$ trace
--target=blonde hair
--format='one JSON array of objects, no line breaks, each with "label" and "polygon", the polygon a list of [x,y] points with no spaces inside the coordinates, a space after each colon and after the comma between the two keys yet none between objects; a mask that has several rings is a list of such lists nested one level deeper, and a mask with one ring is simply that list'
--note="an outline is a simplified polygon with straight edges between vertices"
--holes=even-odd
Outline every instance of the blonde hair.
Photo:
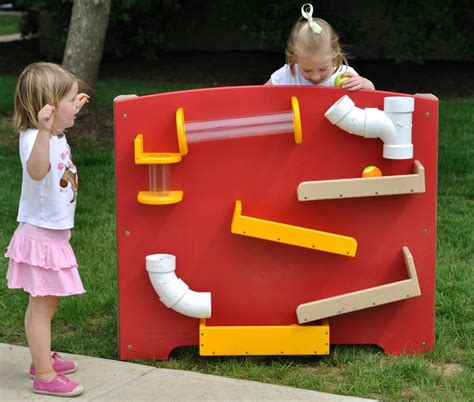
[{"label": "blonde hair", "polygon": [[74,82],[83,83],[78,77],[57,64],[44,62],[32,63],[24,69],[19,78],[17,84],[14,99],[13,127],[18,131],[23,131],[29,128],[38,128],[38,112],[46,105],[56,106],[61,99],[69,92]]},{"label": "blonde hair", "polygon": [[322,29],[320,33],[315,33],[309,25],[307,19],[300,17],[291,30],[286,49],[286,59],[292,75],[295,76],[295,64],[297,64],[298,57],[304,56],[315,62],[323,61],[330,58],[334,66],[334,73],[343,65],[348,65],[348,62],[339,42],[339,39],[336,33],[329,23],[322,19],[313,17],[313,21],[317,23]]}]

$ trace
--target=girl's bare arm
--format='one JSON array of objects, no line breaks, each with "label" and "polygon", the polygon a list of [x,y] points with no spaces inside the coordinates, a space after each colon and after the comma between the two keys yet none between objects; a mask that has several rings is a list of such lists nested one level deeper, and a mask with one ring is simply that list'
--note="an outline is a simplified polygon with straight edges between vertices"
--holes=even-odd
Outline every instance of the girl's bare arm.
[{"label": "girl's bare arm", "polygon": [[27,172],[33,180],[41,180],[46,176],[50,169],[49,152],[49,146],[52,127],[54,120],[54,107],[49,105],[45,105],[38,114],[39,127],[39,131],[31,152],[26,164]]}]

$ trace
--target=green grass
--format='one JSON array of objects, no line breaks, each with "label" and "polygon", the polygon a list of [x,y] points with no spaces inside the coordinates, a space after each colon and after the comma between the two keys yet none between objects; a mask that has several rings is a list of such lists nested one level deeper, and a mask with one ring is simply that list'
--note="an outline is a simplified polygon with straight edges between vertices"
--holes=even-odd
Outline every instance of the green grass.
[{"label": "green grass", "polygon": [[[422,355],[393,357],[386,356],[377,348],[370,346],[332,346],[330,355],[317,357],[234,357],[200,358],[197,347],[182,347],[175,350],[168,361],[143,363],[159,367],[188,370],[335,393],[379,399],[387,401],[408,400],[424,401],[428,400],[471,401],[474,387],[474,315],[472,298],[474,286],[474,138],[474,99],[451,99],[440,101],[438,221],[436,314],[436,345],[434,351]],[[54,323],[53,349],[113,359],[117,359],[117,301],[113,150],[109,147],[100,147],[83,144],[74,148],[75,160],[80,167],[84,184],[81,188],[72,243],[81,267],[81,275],[88,292],[84,297],[63,298]],[[0,122],[0,181],[4,187],[0,194],[0,247],[5,248],[16,225],[15,220],[21,175],[15,141],[5,115]],[[28,297],[23,292],[10,290],[2,283],[0,287],[0,342],[26,345],[22,321]],[[116,94],[136,93],[141,94],[155,92],[157,87],[167,91],[184,87],[161,85],[150,87],[147,83],[104,81],[99,83],[96,95],[97,106],[110,111],[110,102]],[[0,259],[0,276],[5,277],[6,259]],[[0,83],[9,82],[10,78],[0,77]]]},{"label": "green grass", "polygon": [[0,115],[11,115],[13,110],[13,103],[15,88],[16,87],[17,77],[13,76],[0,76]]},{"label": "green grass", "polygon": [[[202,87],[202,85],[196,84],[187,84],[159,83],[128,80],[120,80],[108,79],[98,81],[96,89],[92,96],[91,104],[96,108],[112,111],[113,99],[120,94],[130,94],[143,95]],[[13,110],[13,101],[15,88],[17,80],[15,76],[4,75],[0,77],[0,115],[10,115]]]},{"label": "green grass", "polygon": [[0,15],[0,35],[6,35],[18,33],[20,32],[20,27],[21,15],[18,15],[14,14],[12,15]]},{"label": "green grass", "polygon": [[106,80],[98,81],[93,100],[94,104],[99,108],[112,110],[113,100],[118,94],[125,95],[130,94],[143,95],[180,90],[191,89],[202,86],[198,84],[182,84],[161,83],[127,80],[116,80],[108,79]]}]

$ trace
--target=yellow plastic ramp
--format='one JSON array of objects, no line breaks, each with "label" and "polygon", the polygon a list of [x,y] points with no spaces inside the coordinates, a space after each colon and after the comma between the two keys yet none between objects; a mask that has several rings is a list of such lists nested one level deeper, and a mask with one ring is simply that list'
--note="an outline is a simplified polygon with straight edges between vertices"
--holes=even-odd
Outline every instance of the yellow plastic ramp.
[{"label": "yellow plastic ramp", "polygon": [[297,246],[348,256],[354,257],[357,249],[357,242],[354,238],[345,236],[292,225],[245,216],[242,215],[242,204],[240,200],[236,200],[234,210],[231,228],[231,233]]}]

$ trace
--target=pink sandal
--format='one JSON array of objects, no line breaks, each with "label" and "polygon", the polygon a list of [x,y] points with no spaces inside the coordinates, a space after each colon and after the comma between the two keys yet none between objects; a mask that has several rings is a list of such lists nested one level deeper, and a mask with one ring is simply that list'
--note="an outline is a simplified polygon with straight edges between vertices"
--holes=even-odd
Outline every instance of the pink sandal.
[{"label": "pink sandal", "polygon": [[67,396],[67,397],[80,395],[84,390],[83,386],[71,380],[67,377],[60,373],[57,373],[56,377],[52,381],[48,382],[44,382],[38,379],[33,380],[33,392],[39,394],[51,395],[56,396]]},{"label": "pink sandal", "polygon": [[[58,373],[68,374],[73,373],[77,370],[78,366],[76,361],[70,360],[64,360],[59,353],[56,352],[52,354],[53,362],[53,369]],[[36,374],[35,366],[32,363],[30,366],[29,374],[32,379],[34,379]]]}]

